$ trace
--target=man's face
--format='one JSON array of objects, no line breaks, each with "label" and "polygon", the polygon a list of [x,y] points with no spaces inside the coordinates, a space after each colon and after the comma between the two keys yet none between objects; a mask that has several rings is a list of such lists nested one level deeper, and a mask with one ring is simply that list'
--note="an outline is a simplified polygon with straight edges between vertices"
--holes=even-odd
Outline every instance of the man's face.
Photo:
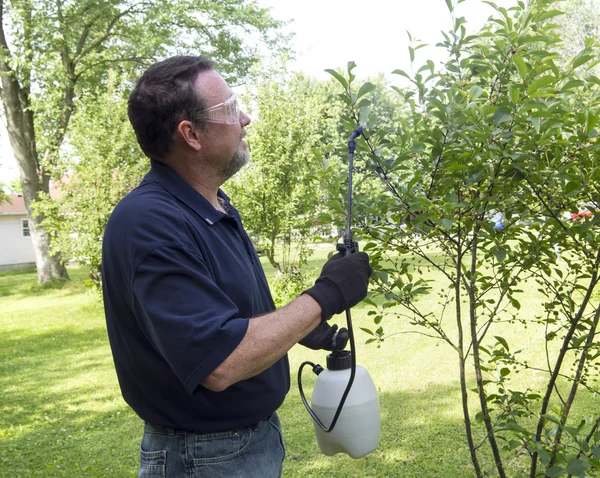
[{"label": "man's face", "polygon": [[[232,124],[215,123],[209,122],[207,130],[202,133],[203,139],[201,153],[207,164],[211,165],[224,182],[249,162],[249,152],[247,144],[243,139],[246,134],[245,128],[251,121],[245,113],[240,112],[239,122]],[[222,103],[231,97],[232,92],[224,80],[217,72],[211,70],[199,74],[195,83],[197,92],[204,100],[208,108]]]}]

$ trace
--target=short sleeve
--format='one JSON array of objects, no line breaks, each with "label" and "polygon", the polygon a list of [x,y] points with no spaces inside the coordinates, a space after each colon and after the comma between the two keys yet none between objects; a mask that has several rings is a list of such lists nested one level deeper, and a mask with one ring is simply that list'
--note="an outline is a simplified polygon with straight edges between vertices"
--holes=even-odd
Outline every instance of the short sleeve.
[{"label": "short sleeve", "polygon": [[190,394],[196,391],[203,380],[229,356],[242,340],[248,327],[248,318],[240,318],[238,308],[213,280],[205,262],[199,254],[182,245],[155,248],[137,268],[133,281],[135,315],[145,336],[166,361]]}]

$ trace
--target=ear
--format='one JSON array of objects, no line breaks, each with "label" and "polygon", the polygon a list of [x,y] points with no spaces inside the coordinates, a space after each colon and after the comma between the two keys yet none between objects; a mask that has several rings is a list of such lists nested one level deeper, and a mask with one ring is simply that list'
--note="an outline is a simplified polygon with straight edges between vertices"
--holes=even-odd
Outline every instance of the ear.
[{"label": "ear", "polygon": [[198,128],[189,121],[185,120],[180,122],[177,128],[177,132],[179,137],[190,147],[196,151],[201,150],[201,145],[198,133]]}]

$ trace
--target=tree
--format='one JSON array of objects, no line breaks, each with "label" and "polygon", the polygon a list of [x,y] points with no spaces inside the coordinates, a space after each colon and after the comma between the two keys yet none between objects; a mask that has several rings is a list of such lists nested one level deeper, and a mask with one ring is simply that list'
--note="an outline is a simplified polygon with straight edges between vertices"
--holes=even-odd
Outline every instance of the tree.
[{"label": "tree", "polygon": [[598,38],[600,35],[600,1],[596,0],[564,0],[557,5],[565,14],[555,19],[559,27],[562,41],[559,47],[559,51],[566,58],[570,58],[576,55],[580,51],[585,48],[585,43],[588,38]]},{"label": "tree", "polygon": [[[241,213],[245,227],[258,243],[257,248],[264,253],[277,272],[276,280],[271,284],[276,303],[284,303],[305,289],[310,281],[303,268],[311,252],[308,246],[319,229],[318,215],[322,212],[321,190],[317,175],[335,147],[341,145],[337,129],[339,115],[332,115],[332,89],[327,83],[298,74],[288,74],[283,63],[263,72],[257,86],[250,91],[248,99],[255,119],[249,131],[248,139],[252,155],[250,164],[223,186]],[[341,110],[341,105],[334,102],[333,109]]]},{"label": "tree", "polygon": [[[139,148],[133,130],[130,126],[127,114],[127,99],[130,91],[123,86],[125,82],[114,72],[108,75],[107,83],[97,93],[91,92],[77,100],[80,104],[73,115],[69,133],[69,150],[62,152],[55,163],[68,173],[60,184],[61,197],[53,201],[44,193],[34,209],[43,215],[44,220],[42,225],[52,239],[52,252],[59,251],[66,257],[89,268],[89,286],[101,288],[101,257],[102,239],[109,216],[119,200],[139,183],[149,168],[149,161]],[[89,134],[89,124],[94,124],[94,135]]]},{"label": "tree", "polygon": [[267,10],[259,7],[251,0],[218,0],[210,2],[190,2],[179,0],[0,0],[0,75],[2,83],[1,96],[7,120],[7,128],[14,155],[19,167],[25,202],[30,219],[30,228],[40,282],[67,275],[59,254],[50,254],[50,237],[41,225],[44,216],[34,212],[32,206],[41,193],[47,193],[51,176],[57,179],[64,172],[56,169],[56,162],[68,131],[71,118],[78,104],[77,98],[105,83],[109,69],[125,72],[132,78],[143,67],[157,59],[178,52],[201,52],[213,57],[219,64],[220,70],[232,81],[243,78],[257,58],[257,48],[243,41],[250,36],[260,37],[267,48],[277,46],[281,40],[276,31],[278,24],[270,18]]},{"label": "tree", "polygon": [[[582,49],[563,63],[555,51],[561,39],[550,19],[560,15],[553,0],[539,0],[507,9],[496,7],[497,14],[478,35],[466,35],[465,18],[454,18],[454,27],[440,44],[449,52],[449,59],[440,71],[429,61],[413,75],[397,69],[395,73],[407,78],[412,86],[398,90],[410,107],[410,113],[400,120],[396,138],[373,124],[359,144],[359,150],[383,185],[376,201],[356,202],[358,218],[372,214],[375,221],[363,221],[359,231],[376,268],[375,300],[368,300],[377,330],[364,329],[375,343],[385,341],[384,324],[393,317],[410,322],[418,330],[447,344],[456,355],[466,438],[476,476],[584,476],[600,468],[600,416],[583,409],[583,420],[572,413],[582,395],[597,395],[598,368],[593,361],[600,355],[597,337],[600,309],[597,298],[600,279],[600,188],[600,149],[597,120],[600,109],[600,79],[587,71],[598,63],[598,44],[587,38]],[[501,333],[507,327],[528,328],[528,334],[539,333],[547,359],[535,364],[524,358]],[[350,73],[340,81],[349,100],[348,119],[359,122],[359,98]],[[526,285],[535,286],[542,297],[534,314],[521,308]],[[513,381],[514,374],[542,373],[545,379],[539,388],[532,379],[524,389]],[[498,233],[490,220],[495,210],[505,216],[505,229]],[[593,213],[570,220],[582,203],[592,204]],[[476,402],[469,401],[469,374],[474,377]],[[420,299],[435,292],[438,298],[436,308]],[[430,276],[435,273],[440,288],[432,291]],[[419,45],[409,45],[411,59]],[[454,2],[446,2],[452,13]]]},{"label": "tree", "polygon": [[[316,156],[313,151],[319,146],[320,136],[319,127],[323,114],[323,95],[319,95],[316,82],[300,74],[273,76],[259,83],[252,95],[250,103],[257,118],[253,123],[248,138],[252,153],[251,164],[225,185],[242,212],[245,225],[249,232],[260,238],[260,244],[273,267],[280,273],[289,272],[292,241],[300,241],[300,255],[305,254],[306,237],[316,218],[315,198],[317,194],[317,183],[311,175],[315,169]],[[275,258],[275,248],[282,239],[285,252],[281,262]]]},{"label": "tree", "polygon": [[6,192],[6,187],[4,184],[0,183],[0,205],[6,202],[10,202],[10,198]]}]

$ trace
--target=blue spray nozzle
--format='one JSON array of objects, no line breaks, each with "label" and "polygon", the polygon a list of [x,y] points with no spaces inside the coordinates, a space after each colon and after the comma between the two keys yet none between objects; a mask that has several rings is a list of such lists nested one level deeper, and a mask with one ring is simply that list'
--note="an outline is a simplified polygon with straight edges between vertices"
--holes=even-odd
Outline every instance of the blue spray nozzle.
[{"label": "blue spray nozzle", "polygon": [[357,128],[355,128],[350,138],[349,139],[348,144],[349,154],[353,154],[356,148],[356,141],[355,143],[356,138],[360,136],[363,132],[363,127],[359,125]]}]

